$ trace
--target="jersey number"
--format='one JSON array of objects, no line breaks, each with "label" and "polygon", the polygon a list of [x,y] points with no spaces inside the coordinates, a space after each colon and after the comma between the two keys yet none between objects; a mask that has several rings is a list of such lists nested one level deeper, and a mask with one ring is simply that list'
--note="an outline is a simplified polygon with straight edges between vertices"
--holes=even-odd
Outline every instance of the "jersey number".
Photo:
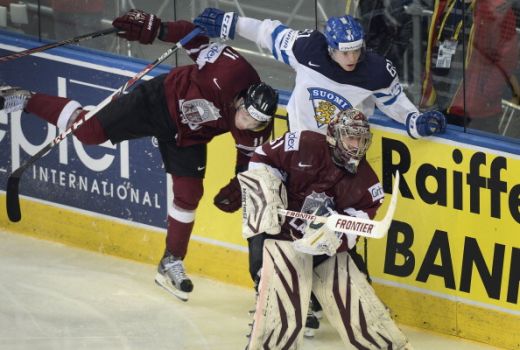
[{"label": "jersey number", "polygon": [[391,61],[387,59],[386,62],[387,62],[386,67],[386,68],[392,77],[395,77],[397,73],[396,70],[395,66],[393,65]]}]

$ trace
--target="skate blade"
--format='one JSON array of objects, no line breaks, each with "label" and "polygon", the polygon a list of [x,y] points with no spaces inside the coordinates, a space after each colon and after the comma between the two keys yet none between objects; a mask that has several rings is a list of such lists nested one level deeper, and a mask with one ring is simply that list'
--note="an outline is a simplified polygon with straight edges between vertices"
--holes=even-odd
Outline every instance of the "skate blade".
[{"label": "skate blade", "polygon": [[172,285],[170,281],[161,274],[157,273],[155,277],[155,283],[159,286],[167,291],[172,294],[179,299],[185,302],[189,299],[188,293],[179,290]]},{"label": "skate blade", "polygon": [[315,330],[310,328],[305,328],[304,331],[304,337],[307,338],[314,338],[315,334]]}]

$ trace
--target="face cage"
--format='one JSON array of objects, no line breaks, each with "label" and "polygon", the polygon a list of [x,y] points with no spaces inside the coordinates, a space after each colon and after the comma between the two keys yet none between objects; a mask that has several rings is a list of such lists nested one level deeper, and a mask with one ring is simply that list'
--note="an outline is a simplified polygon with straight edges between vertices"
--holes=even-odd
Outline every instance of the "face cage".
[{"label": "face cage", "polygon": [[[367,127],[352,126],[350,127],[338,125],[335,129],[335,133],[334,137],[336,141],[336,144],[333,150],[333,160],[335,164],[344,168],[354,175],[357,171],[357,167],[362,158],[364,157],[371,143],[372,138],[372,134]],[[349,140],[358,140],[357,147],[351,147]]]}]

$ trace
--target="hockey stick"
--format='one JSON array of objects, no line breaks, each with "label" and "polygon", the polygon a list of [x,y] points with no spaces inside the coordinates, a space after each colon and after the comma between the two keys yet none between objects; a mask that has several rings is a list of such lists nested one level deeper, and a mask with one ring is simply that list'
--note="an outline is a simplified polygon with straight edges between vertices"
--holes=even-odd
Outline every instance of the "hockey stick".
[{"label": "hockey stick", "polygon": [[363,218],[354,217],[338,214],[333,214],[327,217],[282,209],[278,209],[278,213],[282,215],[312,221],[319,223],[325,223],[328,228],[334,231],[349,234],[373,238],[381,238],[385,236],[391,224],[395,212],[399,188],[399,181],[400,177],[399,172],[396,172],[391,200],[384,218],[380,221]]},{"label": "hockey stick", "polygon": [[43,51],[57,47],[62,46],[73,43],[76,43],[107,35],[119,31],[116,27],[107,29],[79,36],[61,41],[47,44],[45,45],[30,49],[0,57],[0,62],[5,62]]},{"label": "hockey stick", "polygon": [[18,222],[21,218],[21,213],[19,199],[19,184],[20,178],[26,169],[38,160],[44,156],[55,146],[65,139],[66,137],[77,129],[104,107],[111,102],[113,98],[118,96],[148,73],[196,36],[202,32],[201,28],[197,27],[184,37],[174,46],[169,49],[153,62],[148,65],[122,86],[81,118],[74,122],[71,126],[61,133],[48,144],[34,155],[18,168],[10,174],[8,178],[6,192],[6,208],[9,219],[13,222]]}]

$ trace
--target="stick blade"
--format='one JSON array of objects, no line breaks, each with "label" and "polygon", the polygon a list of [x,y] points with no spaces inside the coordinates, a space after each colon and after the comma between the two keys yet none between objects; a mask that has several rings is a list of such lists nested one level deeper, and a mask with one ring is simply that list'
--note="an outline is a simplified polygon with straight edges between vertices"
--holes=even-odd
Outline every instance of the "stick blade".
[{"label": "stick blade", "polygon": [[21,220],[21,213],[19,199],[19,187],[20,177],[13,176],[11,175],[8,179],[7,183],[6,198],[6,207],[7,213],[9,220],[13,222],[17,222]]}]

